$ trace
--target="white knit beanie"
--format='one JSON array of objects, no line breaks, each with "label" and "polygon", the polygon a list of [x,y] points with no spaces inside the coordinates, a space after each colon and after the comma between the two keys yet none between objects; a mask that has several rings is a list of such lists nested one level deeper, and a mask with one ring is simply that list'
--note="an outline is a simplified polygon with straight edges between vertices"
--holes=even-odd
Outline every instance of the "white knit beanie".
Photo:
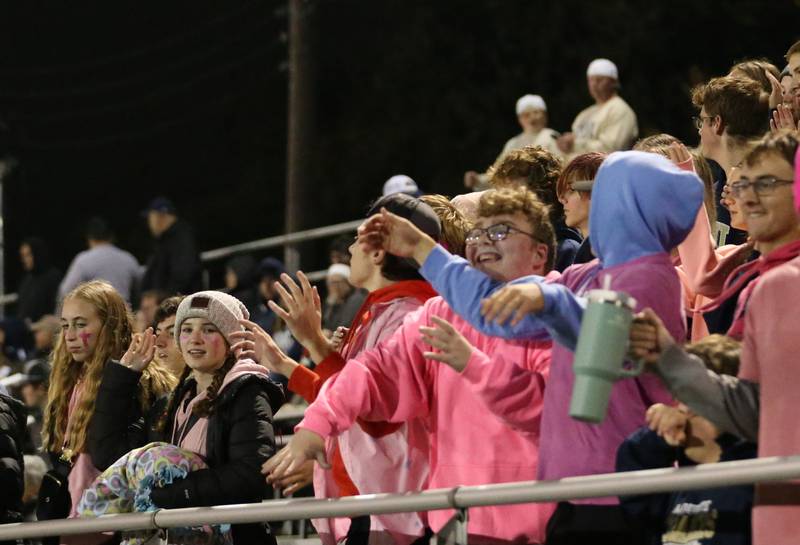
[{"label": "white knit beanie", "polygon": [[608,59],[603,58],[599,58],[592,61],[587,68],[587,76],[603,76],[618,80],[618,70],[616,65]]},{"label": "white knit beanie", "polygon": [[526,94],[518,99],[516,103],[516,114],[519,115],[528,110],[541,110],[546,112],[547,110],[546,104],[544,100],[540,95]]},{"label": "white knit beanie", "polygon": [[249,312],[243,303],[229,294],[218,291],[201,291],[184,298],[177,309],[174,332],[176,343],[180,349],[180,331],[182,322],[190,318],[203,318],[215,326],[230,344],[229,335],[236,331],[240,331],[244,329],[239,322],[240,319],[249,319]]}]

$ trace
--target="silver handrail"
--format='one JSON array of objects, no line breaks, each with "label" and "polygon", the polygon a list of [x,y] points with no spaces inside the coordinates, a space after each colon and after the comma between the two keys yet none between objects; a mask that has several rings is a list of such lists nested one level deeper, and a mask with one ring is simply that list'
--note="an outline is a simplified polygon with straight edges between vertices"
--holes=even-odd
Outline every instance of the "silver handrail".
[{"label": "silver handrail", "polygon": [[266,501],[261,503],[163,510],[145,513],[106,515],[96,518],[83,518],[0,525],[0,540],[76,534],[107,531],[155,529],[206,524],[232,524],[313,518],[348,517],[375,514],[410,512],[538,502],[552,502],[568,500],[710,488],[800,478],[800,455],[708,464],[687,468],[670,468],[566,478],[554,481],[532,481],[430,490],[417,493],[364,495],[337,499],[295,499]]},{"label": "silver handrail", "polygon": [[[292,233],[262,238],[256,240],[223,247],[205,251],[201,253],[201,262],[207,262],[217,260],[242,252],[249,252],[299,243],[355,231],[364,220],[354,220],[352,221],[320,227]],[[0,307],[15,303],[18,298],[17,292],[0,295]],[[306,273],[311,282],[317,282],[323,280],[326,274],[325,270]]]},{"label": "silver handrail", "polygon": [[237,253],[254,251],[294,244],[345,233],[355,231],[364,220],[356,220],[342,223],[264,238],[253,241],[242,243],[207,251],[201,253],[201,260],[205,262],[225,258]]}]

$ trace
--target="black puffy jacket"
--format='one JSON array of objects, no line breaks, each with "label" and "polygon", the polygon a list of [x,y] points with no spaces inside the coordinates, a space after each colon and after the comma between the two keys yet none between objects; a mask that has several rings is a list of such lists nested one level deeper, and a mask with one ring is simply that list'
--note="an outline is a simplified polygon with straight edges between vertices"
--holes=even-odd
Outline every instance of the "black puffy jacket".
[{"label": "black puffy jacket", "polygon": [[[209,417],[206,450],[207,469],[192,472],[185,479],[153,492],[152,499],[160,508],[175,508],[258,502],[267,497],[268,489],[260,470],[263,463],[276,452],[272,417],[285,399],[281,388],[264,375],[247,374],[235,379],[223,389],[217,400],[214,413]],[[89,451],[95,463],[106,467],[128,451],[154,441],[170,441],[174,413],[167,415],[164,432],[158,431],[158,410],[149,411],[147,415],[141,415],[135,396],[140,374],[112,362],[106,366],[98,394],[95,410],[89,433]],[[246,524],[233,526],[234,544],[275,544],[274,538],[264,524]],[[194,380],[190,379],[179,385],[175,395],[180,399],[196,387]]]},{"label": "black puffy jacket", "polygon": [[4,394],[0,394],[0,523],[17,522],[21,521],[22,499],[24,488],[24,466],[22,444],[26,434],[26,409],[21,402]]}]

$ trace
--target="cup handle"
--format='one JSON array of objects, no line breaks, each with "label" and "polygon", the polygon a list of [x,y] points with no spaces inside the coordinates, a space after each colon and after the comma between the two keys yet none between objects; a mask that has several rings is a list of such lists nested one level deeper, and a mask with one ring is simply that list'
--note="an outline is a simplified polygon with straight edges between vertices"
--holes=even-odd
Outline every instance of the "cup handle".
[{"label": "cup handle", "polygon": [[623,368],[619,370],[619,378],[626,378],[639,376],[642,372],[646,363],[640,359],[633,359],[625,361],[630,361],[631,365],[629,368]]}]

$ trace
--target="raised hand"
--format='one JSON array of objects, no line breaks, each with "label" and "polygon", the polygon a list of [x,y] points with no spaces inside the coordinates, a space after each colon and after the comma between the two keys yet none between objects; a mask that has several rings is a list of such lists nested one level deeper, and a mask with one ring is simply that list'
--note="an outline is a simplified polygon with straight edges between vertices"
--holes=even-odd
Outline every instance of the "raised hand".
[{"label": "raised hand", "polygon": [[481,313],[487,320],[496,322],[501,325],[505,324],[512,316],[511,325],[517,325],[527,314],[540,312],[544,307],[544,298],[540,287],[534,283],[506,285],[481,302]]},{"label": "raised hand", "polygon": [[422,353],[425,358],[445,363],[459,373],[464,370],[475,348],[447,321],[435,315],[430,318],[436,326],[432,327],[421,326],[419,330],[423,341],[435,350]]},{"label": "raised hand", "polygon": [[792,108],[790,105],[778,104],[770,120],[770,128],[773,133],[783,130],[797,130],[797,125],[794,119]]},{"label": "raised hand", "polygon": [[303,465],[310,461],[316,461],[322,467],[326,469],[331,468],[325,457],[325,447],[324,440],[320,435],[305,429],[299,429],[285,447],[263,464],[261,473],[266,475],[268,483],[278,482],[299,471]]},{"label": "raised hand", "polygon": [[153,333],[153,328],[149,327],[142,334],[134,334],[131,342],[127,350],[120,360],[120,363],[133,370],[141,373],[149,364],[152,361],[155,354],[155,336]]},{"label": "raised hand", "polygon": [[240,324],[244,327],[245,331],[236,331],[230,335],[231,349],[239,359],[251,358],[269,370],[290,378],[294,370],[299,364],[285,354],[265,330],[255,323],[248,320],[239,320]]},{"label": "raised hand", "polygon": [[666,150],[667,156],[672,162],[683,170],[694,172],[694,167],[693,158],[684,144],[680,142],[673,142]]},{"label": "raised hand", "polygon": [[772,74],[768,71],[765,71],[766,75],[770,82],[771,86],[771,92],[769,98],[769,105],[770,109],[775,108],[783,102],[783,88],[779,80]]},{"label": "raised hand", "polygon": [[288,274],[281,274],[282,284],[276,281],[275,286],[283,305],[282,307],[273,301],[268,302],[269,308],[285,321],[295,339],[308,350],[313,360],[318,363],[330,353],[332,349],[322,330],[321,323],[321,305],[318,293],[311,285],[307,277],[302,272],[298,272],[299,286]]},{"label": "raised hand", "polygon": [[400,257],[413,258],[417,263],[422,264],[436,244],[434,240],[420,230],[409,221],[382,208],[380,212],[367,219],[358,229],[359,242],[368,251],[381,250]]}]

